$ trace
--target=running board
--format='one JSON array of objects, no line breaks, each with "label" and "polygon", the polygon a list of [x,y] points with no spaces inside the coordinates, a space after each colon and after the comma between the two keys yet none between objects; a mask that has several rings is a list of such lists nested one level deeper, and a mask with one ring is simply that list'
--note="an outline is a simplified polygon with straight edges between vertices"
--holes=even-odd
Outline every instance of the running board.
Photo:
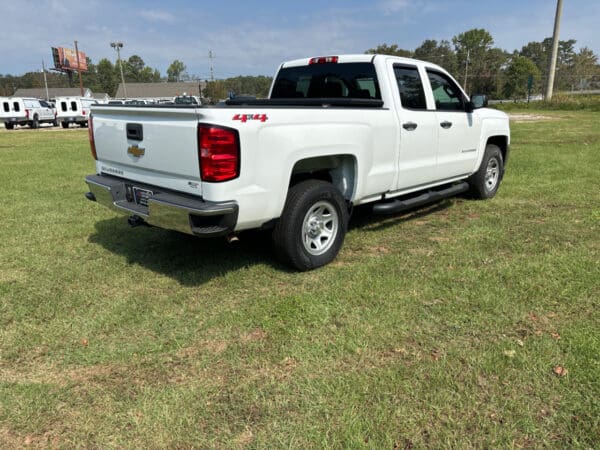
[{"label": "running board", "polygon": [[448,187],[442,190],[435,191],[431,190],[420,194],[414,197],[401,200],[397,199],[382,203],[375,204],[372,211],[376,214],[393,214],[439,200],[448,197],[457,195],[466,191],[470,188],[468,182],[462,182]]}]

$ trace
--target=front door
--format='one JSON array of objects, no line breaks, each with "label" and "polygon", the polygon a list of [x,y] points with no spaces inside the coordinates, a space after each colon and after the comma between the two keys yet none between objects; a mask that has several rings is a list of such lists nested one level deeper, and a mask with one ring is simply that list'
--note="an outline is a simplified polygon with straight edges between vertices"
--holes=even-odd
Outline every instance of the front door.
[{"label": "front door", "polygon": [[479,134],[480,126],[477,114],[465,112],[466,100],[461,90],[452,79],[445,74],[428,68],[427,73],[430,83],[435,103],[439,140],[437,160],[437,178],[441,180],[470,174],[475,168],[478,156]]}]

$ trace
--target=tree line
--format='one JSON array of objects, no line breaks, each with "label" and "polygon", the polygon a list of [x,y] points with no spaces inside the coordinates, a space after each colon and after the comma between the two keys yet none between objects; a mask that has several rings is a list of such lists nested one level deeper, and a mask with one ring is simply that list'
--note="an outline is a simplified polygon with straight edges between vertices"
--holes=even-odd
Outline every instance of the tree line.
[{"label": "tree line", "polygon": [[[455,36],[450,40],[425,40],[414,50],[403,49],[396,44],[382,44],[365,52],[386,54],[426,60],[444,67],[462,84],[468,92],[485,94],[492,98],[521,98],[526,97],[530,78],[532,83],[532,93],[541,93],[548,75],[548,64],[551,52],[552,38],[547,38],[539,42],[533,41],[510,53],[495,46],[493,36],[486,29],[471,29]],[[585,46],[575,51],[576,40],[560,40],[554,89],[561,91],[584,89],[600,89],[600,67],[597,54]],[[121,61],[125,82],[188,81],[199,77],[190,76],[186,71],[186,66],[181,60],[174,60],[168,67],[165,77],[157,69],[147,66],[140,56],[133,55],[127,59]],[[215,100],[226,98],[231,91],[239,95],[267,96],[272,78],[265,76],[240,76],[207,82],[203,97]],[[96,64],[88,57],[88,71],[82,74],[84,86],[97,93],[105,92],[114,97],[121,78],[119,62],[114,64],[104,57]],[[39,72],[30,72],[20,76],[0,75],[0,96],[12,95],[19,88],[44,88],[43,74]],[[69,87],[69,81],[66,75],[50,71],[47,75],[48,87]]]},{"label": "tree line", "polygon": [[[547,38],[540,42],[532,41],[511,53],[494,46],[494,39],[486,29],[471,29],[455,36],[450,40],[426,40],[414,50],[403,49],[396,44],[382,44],[365,52],[368,53],[381,53],[425,60],[440,65],[450,72],[463,86],[467,92],[485,94],[493,98],[516,99],[526,97],[528,89],[528,81],[531,76],[532,93],[541,93],[548,76],[548,64],[551,56],[552,38]],[[585,89],[600,89],[600,67],[597,56],[590,48],[584,47],[575,52],[576,39],[559,41],[559,48],[555,81],[555,90],[562,91]]]}]

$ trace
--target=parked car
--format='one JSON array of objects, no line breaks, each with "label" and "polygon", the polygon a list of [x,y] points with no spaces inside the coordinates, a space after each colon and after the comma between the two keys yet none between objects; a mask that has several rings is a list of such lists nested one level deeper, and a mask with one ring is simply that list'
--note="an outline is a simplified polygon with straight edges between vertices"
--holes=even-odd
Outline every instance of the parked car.
[{"label": "parked car", "polygon": [[28,125],[32,128],[37,128],[43,123],[51,123],[56,126],[56,114],[54,109],[46,101],[33,98],[7,97],[3,97],[1,101],[1,110],[0,117],[7,129],[13,129],[15,125]]},{"label": "parked car", "polygon": [[184,93],[185,94],[174,97],[173,102],[174,104],[179,105],[201,105],[201,100],[199,97],[195,96],[188,95]]},{"label": "parked car", "polygon": [[82,127],[87,126],[91,105],[98,104],[96,99],[85,97],[56,97],[57,113],[57,119],[63,128],[68,128],[70,124],[76,124]]}]

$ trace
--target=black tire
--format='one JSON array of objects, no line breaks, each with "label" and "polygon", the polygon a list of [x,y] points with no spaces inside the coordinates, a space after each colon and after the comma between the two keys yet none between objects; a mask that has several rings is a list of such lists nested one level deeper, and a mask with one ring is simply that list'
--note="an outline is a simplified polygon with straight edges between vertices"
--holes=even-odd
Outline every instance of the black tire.
[{"label": "black tire", "polygon": [[497,192],[504,174],[504,163],[502,153],[499,147],[493,144],[487,144],[482,161],[478,171],[467,180],[470,186],[469,194],[472,198],[481,199],[488,199],[494,197]]},{"label": "black tire", "polygon": [[54,127],[58,126],[58,120],[54,119],[56,120],[52,121],[52,126]]},{"label": "black tire", "polygon": [[349,213],[345,200],[337,189],[330,183],[318,180],[308,180],[297,184],[289,189],[285,205],[281,216],[272,233],[273,244],[277,254],[284,262],[301,271],[311,270],[325,265],[334,260],[343,244],[347,228]]},{"label": "black tire", "polygon": [[37,114],[33,119],[31,123],[31,127],[32,129],[36,129],[39,128],[39,120]]},{"label": "black tire", "polygon": [[69,127],[69,123],[67,122],[61,122],[61,125],[63,129],[67,129]]},{"label": "black tire", "polygon": [[12,130],[14,128],[14,124],[12,123],[5,122],[5,128],[8,130]]}]

